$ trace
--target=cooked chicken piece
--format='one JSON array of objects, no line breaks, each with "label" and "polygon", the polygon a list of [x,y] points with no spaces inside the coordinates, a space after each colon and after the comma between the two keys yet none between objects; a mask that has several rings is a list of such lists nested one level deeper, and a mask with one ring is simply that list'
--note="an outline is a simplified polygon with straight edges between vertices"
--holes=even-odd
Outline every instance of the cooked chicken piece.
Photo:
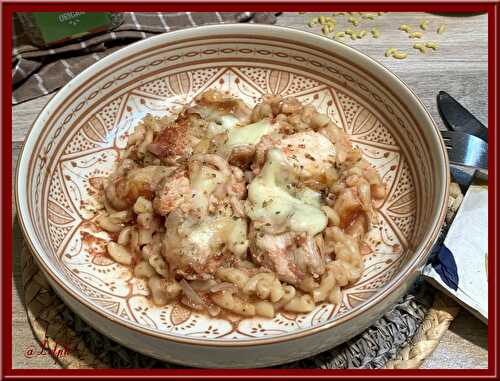
[{"label": "cooked chicken piece", "polygon": [[173,272],[181,275],[188,279],[207,279],[212,278],[215,271],[222,265],[227,266],[245,255],[248,243],[246,233],[246,222],[243,218],[234,220],[231,216],[231,209],[228,205],[221,208],[215,215],[202,218],[197,218],[176,209],[168,215],[166,222],[166,233],[162,249],[162,253],[170,265]]},{"label": "cooked chicken piece", "polygon": [[230,164],[243,168],[247,167],[252,162],[255,151],[255,146],[263,136],[275,132],[280,128],[277,124],[273,124],[270,118],[262,118],[250,124],[252,111],[240,100],[233,98],[215,90],[209,90],[196,98],[195,105],[185,109],[173,123],[164,129],[148,147],[149,151],[167,163],[177,163],[188,158],[194,153],[215,153],[228,160]]},{"label": "cooked chicken piece", "polygon": [[274,235],[257,233],[253,231],[251,242],[252,242],[251,251],[253,257],[257,263],[275,272],[280,280],[296,285],[302,281],[307,274],[309,274],[316,278],[325,272],[325,265],[324,260],[313,237],[305,233],[288,232],[283,234]]},{"label": "cooked chicken piece", "polygon": [[297,133],[287,136],[279,142],[277,147],[281,149],[302,180],[312,180],[321,181],[326,168],[332,166],[335,162],[335,158],[336,152],[335,147],[328,138],[321,134],[313,131]]},{"label": "cooked chicken piece", "polygon": [[148,151],[160,158],[164,158],[167,162],[172,164],[187,160],[192,154],[194,148],[200,141],[201,130],[203,122],[197,114],[188,114],[184,111],[172,125],[165,127],[152,143],[148,147]]},{"label": "cooked chicken piece", "polygon": [[163,179],[157,190],[153,205],[157,213],[165,216],[176,208],[180,208],[184,211],[188,211],[197,216],[207,216],[209,212],[213,213],[217,208],[217,204],[229,201],[233,207],[234,215],[243,216],[243,207],[240,200],[246,195],[246,186],[243,173],[238,168],[229,166],[221,157],[213,154],[201,154],[192,156],[188,164],[188,169],[180,169]]},{"label": "cooked chicken piece", "polygon": [[247,232],[247,222],[244,218],[244,209],[240,202],[246,193],[246,189],[243,172],[236,167],[232,167],[218,155],[205,154],[203,155],[194,155],[188,163],[188,171],[179,171],[164,180],[163,188],[158,192],[154,204],[157,211],[167,216],[166,227],[167,231],[163,245],[163,254],[172,267],[172,271],[189,279],[209,279],[218,267],[245,255],[248,247]]},{"label": "cooked chicken piece", "polygon": [[280,280],[293,284],[298,283],[300,279],[304,277],[304,273],[300,271],[295,263],[291,252],[295,245],[294,234],[289,232],[277,235],[263,234],[261,237],[260,233],[253,231],[250,236],[250,240],[251,244],[250,249],[253,259],[260,265],[266,267],[275,272]]},{"label": "cooked chicken piece", "polygon": [[173,210],[179,207],[188,200],[190,200],[192,192],[188,176],[186,170],[180,169],[169,176],[164,178],[156,193],[156,196],[153,201],[153,207],[158,214],[165,216]]},{"label": "cooked chicken piece", "polygon": [[111,179],[105,189],[106,197],[112,207],[117,210],[123,210],[132,206],[140,195],[141,196],[151,200],[154,196],[157,187],[160,182],[176,169],[174,167],[158,166],[149,166],[142,168],[135,168],[128,171],[122,171],[123,175],[118,175]]},{"label": "cooked chicken piece", "polygon": [[300,179],[304,184],[316,190],[321,190],[325,185],[325,180],[324,176],[325,168],[331,167],[335,162],[335,158],[336,152],[335,147],[328,138],[321,134],[313,131],[306,131],[284,136],[283,139],[273,138],[269,135],[264,136],[256,146],[256,150],[252,166],[254,173],[258,174],[265,161],[267,151],[274,146],[282,151]]},{"label": "cooked chicken piece", "polygon": [[336,149],[336,153],[335,160],[340,164],[344,163],[348,155],[348,152],[352,150],[352,144],[347,135],[343,129],[332,122],[330,122],[325,126],[319,129],[318,132],[330,140],[334,144]]},{"label": "cooked chicken piece", "polygon": [[357,220],[358,216],[365,213],[365,211],[359,197],[357,189],[353,188],[347,188],[346,190],[340,193],[335,202],[334,207],[340,218],[340,227],[345,228],[349,226],[353,221]]},{"label": "cooked chicken piece", "polygon": [[[213,122],[224,129],[233,128],[236,124],[245,125],[250,122],[251,109],[241,100],[225,94],[217,90],[211,89],[199,95],[196,99],[196,105],[191,108],[189,112],[193,112],[198,113],[201,117],[209,122]],[[211,127],[217,129],[216,125]]]},{"label": "cooked chicken piece", "polygon": [[299,189],[294,187],[297,175],[285,156],[280,150],[274,148],[267,151],[265,164],[259,174],[249,185],[246,212],[251,221],[252,243],[250,250],[252,255],[258,263],[276,272],[280,279],[293,284],[297,284],[308,274],[315,276],[324,273],[324,260],[315,240],[314,236],[322,231],[327,225],[327,217],[321,209],[320,200],[320,194],[306,187]]},{"label": "cooked chicken piece", "polygon": [[189,279],[207,279],[216,269],[217,259],[221,258],[224,247],[222,240],[218,232],[220,227],[215,224],[211,224],[211,226],[205,226],[202,221],[198,221],[183,213],[179,208],[168,215],[166,222],[166,233],[162,249],[163,255],[170,265],[173,273],[180,274]]},{"label": "cooked chicken piece", "polygon": [[301,233],[295,237],[297,247],[294,251],[294,260],[298,267],[300,269],[304,272],[311,274],[315,277],[324,273],[325,267],[324,259],[316,241],[314,237],[305,233]]},{"label": "cooked chicken piece", "polygon": [[185,109],[172,124],[163,129],[153,142],[148,146],[148,150],[158,157],[166,159],[167,163],[176,163],[183,160],[187,160],[193,153],[194,148],[201,142],[211,138],[217,134],[233,129],[237,125],[244,125],[249,122],[251,110],[240,100],[225,95],[215,90],[208,90],[197,98],[194,105]]}]

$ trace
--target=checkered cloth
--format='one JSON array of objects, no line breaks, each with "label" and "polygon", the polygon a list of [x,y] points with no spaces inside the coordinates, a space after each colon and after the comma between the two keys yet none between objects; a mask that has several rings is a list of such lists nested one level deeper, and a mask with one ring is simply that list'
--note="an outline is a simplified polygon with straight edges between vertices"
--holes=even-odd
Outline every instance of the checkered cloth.
[{"label": "checkered cloth", "polygon": [[53,49],[41,48],[33,45],[26,34],[16,13],[13,18],[13,57],[12,70],[13,90],[12,103],[16,104],[51,93],[64,85],[83,70],[105,56],[136,40],[157,34],[195,26],[211,24],[241,22],[273,24],[276,18],[276,13],[254,13],[248,12],[236,13],[218,12],[208,13],[188,12],[166,13],[150,13],[128,12],[124,14],[124,20],[122,24],[112,31],[92,36],[87,39],[66,44]]}]

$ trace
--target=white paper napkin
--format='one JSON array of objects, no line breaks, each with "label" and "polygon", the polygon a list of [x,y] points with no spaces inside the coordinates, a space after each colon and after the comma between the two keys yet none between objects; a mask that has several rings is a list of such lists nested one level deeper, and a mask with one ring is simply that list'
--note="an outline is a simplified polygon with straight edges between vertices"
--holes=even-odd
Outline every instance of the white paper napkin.
[{"label": "white paper napkin", "polygon": [[469,310],[481,320],[486,323],[488,318],[488,284],[487,277],[488,229],[488,187],[481,185],[471,185],[468,190],[443,243],[454,256],[457,267],[458,279],[458,289],[454,290],[446,285],[431,264],[426,265],[423,272],[424,276],[434,285],[452,297]]}]

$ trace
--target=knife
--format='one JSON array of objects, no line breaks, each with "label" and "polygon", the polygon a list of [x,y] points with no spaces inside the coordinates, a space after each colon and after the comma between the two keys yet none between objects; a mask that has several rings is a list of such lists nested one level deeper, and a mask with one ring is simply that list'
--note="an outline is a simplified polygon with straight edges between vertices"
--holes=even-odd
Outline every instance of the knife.
[{"label": "knife", "polygon": [[[437,104],[440,115],[448,129],[472,134],[488,142],[488,129],[457,101],[445,91],[440,91],[437,97]],[[462,169],[452,165],[450,169],[453,180],[458,183],[464,192],[468,189],[474,178],[486,181],[488,180],[487,171],[476,170],[472,171],[469,169]]]},{"label": "knife", "polygon": [[437,101],[438,109],[443,120],[449,129],[471,134],[476,136],[487,142],[488,142],[488,129],[466,109],[457,101],[454,98],[444,91],[440,91],[437,97]]}]

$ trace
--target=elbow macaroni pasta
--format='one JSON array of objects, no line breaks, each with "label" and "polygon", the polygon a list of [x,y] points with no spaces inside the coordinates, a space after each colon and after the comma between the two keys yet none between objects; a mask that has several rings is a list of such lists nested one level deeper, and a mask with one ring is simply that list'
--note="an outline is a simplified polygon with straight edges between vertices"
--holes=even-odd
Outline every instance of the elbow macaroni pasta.
[{"label": "elbow macaroni pasta", "polygon": [[[381,239],[379,230],[370,228],[376,209],[373,202],[386,197],[386,188],[376,170],[363,159],[361,151],[353,148],[345,132],[325,114],[319,113],[312,105],[303,105],[295,98],[283,98],[277,95],[267,96],[251,110],[241,101],[210,89],[198,97],[195,105],[173,117],[159,119],[148,115],[130,135],[113,174],[104,183],[103,212],[95,218],[96,224],[111,236],[107,249],[108,256],[121,265],[130,266],[135,277],[143,279],[147,283],[152,301],[160,307],[176,300],[198,310],[208,310],[213,315],[225,311],[248,317],[257,316],[272,318],[281,310],[296,313],[309,313],[319,303],[342,304],[342,288],[358,281],[363,273],[363,255],[370,251]],[[289,174],[292,169],[280,168],[273,181],[282,186],[295,201],[285,205],[276,195],[257,204],[249,199],[250,185],[262,178],[268,150],[277,146],[280,140],[305,133],[324,139],[335,148],[334,162],[323,165],[319,174],[301,171],[301,176],[314,176],[304,180]],[[295,210],[302,207],[307,195],[307,208],[315,204],[325,222],[322,229],[314,231],[294,230],[298,223],[289,224]],[[304,166],[315,149],[291,144],[289,149],[304,149]]]}]

